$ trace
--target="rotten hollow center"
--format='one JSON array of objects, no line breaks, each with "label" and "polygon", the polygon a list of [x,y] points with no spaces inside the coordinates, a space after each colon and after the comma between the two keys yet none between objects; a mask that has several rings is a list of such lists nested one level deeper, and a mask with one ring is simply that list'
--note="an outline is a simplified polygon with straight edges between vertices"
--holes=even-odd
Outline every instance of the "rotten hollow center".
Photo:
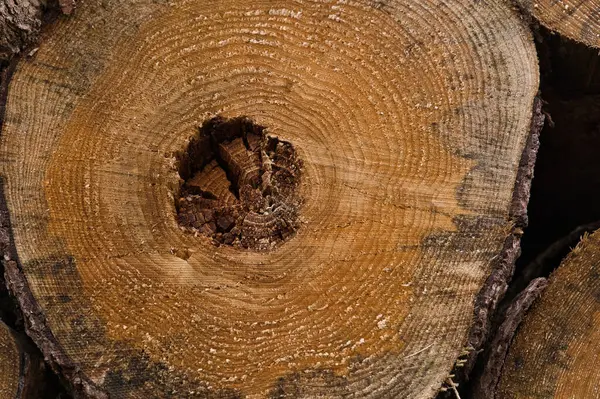
[{"label": "rotten hollow center", "polygon": [[228,118],[216,117],[204,122],[185,150],[177,154],[179,174],[183,181],[176,202],[178,224],[188,232],[208,236],[216,246],[222,244],[262,251],[271,249],[293,236],[299,227],[298,213],[301,201],[297,191],[300,180],[301,164],[291,144],[266,134],[265,128],[254,123],[246,117]]}]

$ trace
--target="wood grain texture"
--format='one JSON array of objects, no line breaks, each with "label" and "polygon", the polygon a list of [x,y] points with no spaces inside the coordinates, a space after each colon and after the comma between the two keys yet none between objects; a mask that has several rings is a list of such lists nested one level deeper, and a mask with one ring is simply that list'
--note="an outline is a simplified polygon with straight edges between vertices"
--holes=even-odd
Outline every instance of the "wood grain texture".
[{"label": "wood grain texture", "polygon": [[581,241],[551,276],[548,287],[526,317],[511,346],[498,389],[497,398],[600,398],[600,375],[597,365],[600,360],[600,335],[598,326],[600,322],[600,267],[597,259],[600,248],[600,233],[596,232]]},{"label": "wood grain texture", "polygon": [[517,0],[517,3],[537,19],[545,26],[569,38],[586,44],[593,47],[600,47],[600,0]]},{"label": "wood grain texture", "polygon": [[[537,59],[529,32],[513,9],[502,2],[457,0],[338,1],[128,1],[92,0],[79,4],[75,14],[52,25],[37,54],[19,65],[10,84],[0,155],[20,271],[25,278],[17,291],[29,290],[59,348],[81,372],[90,392],[103,392],[115,397],[341,397],[434,397],[466,341],[473,316],[473,303],[514,225],[510,210],[519,163],[529,135],[533,101],[538,85]],[[304,167],[299,192],[304,201],[300,209],[301,226],[291,239],[269,252],[212,245],[210,239],[185,232],[177,225],[175,204],[180,184],[174,154],[184,149],[203,121],[216,116],[247,116],[293,146]],[[35,341],[44,351],[44,334]]]},{"label": "wood grain texture", "polygon": [[478,370],[471,387],[470,397],[477,399],[494,399],[496,387],[497,387],[510,345],[514,337],[516,331],[530,307],[547,286],[547,280],[541,277],[533,280],[529,284],[514,300],[505,313],[503,321],[499,324],[494,336],[487,345],[484,357],[485,361],[481,371]]},{"label": "wood grain texture", "polygon": [[21,374],[20,373],[20,366],[21,362],[19,349],[15,340],[7,326],[4,323],[0,322],[0,397],[5,398],[15,398],[20,397],[18,394],[20,390],[19,386]]},{"label": "wood grain texture", "polygon": [[10,399],[55,399],[57,393],[55,383],[49,373],[38,351],[25,336],[24,333],[15,332],[0,320],[0,397]]}]

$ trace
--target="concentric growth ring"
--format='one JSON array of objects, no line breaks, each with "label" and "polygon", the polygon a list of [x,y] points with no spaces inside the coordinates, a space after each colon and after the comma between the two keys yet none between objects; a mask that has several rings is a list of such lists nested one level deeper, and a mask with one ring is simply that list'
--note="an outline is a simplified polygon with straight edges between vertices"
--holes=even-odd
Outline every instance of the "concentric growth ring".
[{"label": "concentric growth ring", "polygon": [[[473,303],[510,228],[509,209],[519,161],[527,138],[537,81],[536,55],[527,30],[511,8],[496,0],[296,1],[89,1],[82,2],[74,15],[54,23],[34,57],[21,62],[11,84],[0,153],[8,203],[20,265],[51,332],[86,383],[117,397],[217,395],[259,397],[269,395],[340,396],[432,397],[447,375],[464,341],[472,316]],[[178,155],[198,137],[198,129],[207,119],[246,117],[282,143],[290,143],[302,165],[295,195],[302,201],[285,242],[244,245],[244,229],[235,237],[241,245],[214,245],[216,236],[191,232],[178,216],[183,181]],[[224,220],[220,239],[234,227]],[[220,191],[224,198],[236,201],[235,192]]]},{"label": "concentric growth ring", "polygon": [[530,13],[544,25],[553,31],[556,31],[569,38],[586,44],[593,47],[600,47],[600,0],[519,0],[520,6]]}]

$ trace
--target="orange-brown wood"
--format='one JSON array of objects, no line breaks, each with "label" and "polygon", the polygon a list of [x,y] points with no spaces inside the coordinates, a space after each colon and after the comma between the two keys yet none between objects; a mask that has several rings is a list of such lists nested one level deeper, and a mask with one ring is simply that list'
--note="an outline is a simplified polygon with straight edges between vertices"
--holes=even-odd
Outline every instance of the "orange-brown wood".
[{"label": "orange-brown wood", "polygon": [[599,330],[600,316],[600,269],[597,258],[600,247],[600,234],[596,232],[582,240],[551,276],[549,285],[539,301],[528,314],[510,349],[496,397],[501,398],[600,398],[600,374],[596,366],[600,360]]},{"label": "orange-brown wood", "polygon": [[600,47],[600,0],[516,0],[525,10],[533,15],[544,25],[550,29],[559,33],[569,38],[586,44],[595,47]]},{"label": "orange-brown wood", "polygon": [[[12,291],[29,290],[55,340],[45,351],[61,350],[78,377],[95,394],[107,393],[114,397],[213,397],[335,397],[352,393],[355,397],[434,397],[465,344],[473,316],[474,302],[514,226],[510,211],[519,163],[529,135],[533,101],[538,85],[537,61],[530,33],[512,6],[493,0],[355,1],[120,1],[82,1],[73,16],[61,18],[48,29],[36,55],[21,62],[11,81],[0,148],[0,164],[20,265],[11,271],[22,273],[27,283]],[[303,166],[298,190],[300,227],[290,239],[267,251],[221,245],[178,225],[176,204],[181,186],[177,157],[205,121],[218,115],[228,118],[246,116],[265,128],[268,135],[292,144]],[[205,173],[197,183],[220,193],[228,186],[225,173]],[[39,333],[38,346],[49,338]]]}]

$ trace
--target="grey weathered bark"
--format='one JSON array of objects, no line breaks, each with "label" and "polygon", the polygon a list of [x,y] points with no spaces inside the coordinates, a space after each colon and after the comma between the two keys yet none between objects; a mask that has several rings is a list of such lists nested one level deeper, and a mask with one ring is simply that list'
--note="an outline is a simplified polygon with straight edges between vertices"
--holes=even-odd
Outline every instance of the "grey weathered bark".
[{"label": "grey weathered bark", "polygon": [[37,0],[2,0],[0,3],[0,62],[8,61],[13,56],[19,53],[36,40],[41,27],[42,10],[46,2]]}]

